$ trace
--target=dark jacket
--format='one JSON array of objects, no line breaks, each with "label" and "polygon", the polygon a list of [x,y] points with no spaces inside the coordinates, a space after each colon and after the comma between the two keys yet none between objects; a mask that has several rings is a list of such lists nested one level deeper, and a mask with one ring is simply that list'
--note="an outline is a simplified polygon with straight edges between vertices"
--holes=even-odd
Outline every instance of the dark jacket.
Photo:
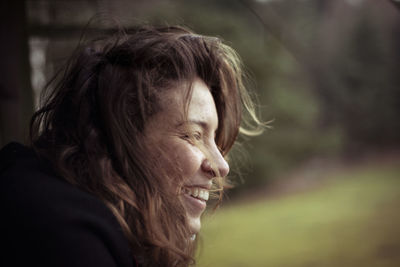
[{"label": "dark jacket", "polygon": [[0,254],[0,266],[37,266],[72,267],[76,266],[95,267],[128,267],[136,266],[133,259],[128,243],[117,220],[104,203],[94,196],[70,184],[55,174],[48,163],[39,159],[31,149],[16,143],[10,143],[0,151],[0,232],[0,240],[2,248]]}]

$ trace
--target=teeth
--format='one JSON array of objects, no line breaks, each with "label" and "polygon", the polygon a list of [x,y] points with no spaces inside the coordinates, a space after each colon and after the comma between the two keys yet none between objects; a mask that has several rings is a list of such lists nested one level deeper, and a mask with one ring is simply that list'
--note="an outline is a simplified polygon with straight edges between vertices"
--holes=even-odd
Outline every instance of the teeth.
[{"label": "teeth", "polygon": [[185,187],[184,190],[185,193],[190,195],[196,198],[203,199],[201,200],[207,201],[209,198],[209,194],[208,190],[201,188],[189,188]]},{"label": "teeth", "polygon": [[195,197],[198,197],[199,195],[199,189],[198,188],[194,188],[193,192],[192,190],[193,193],[191,194]]}]

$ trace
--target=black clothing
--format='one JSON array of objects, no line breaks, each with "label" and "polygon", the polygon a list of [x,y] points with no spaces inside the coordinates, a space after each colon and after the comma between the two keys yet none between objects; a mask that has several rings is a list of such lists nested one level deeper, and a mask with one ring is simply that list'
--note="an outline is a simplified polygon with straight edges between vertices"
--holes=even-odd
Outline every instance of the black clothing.
[{"label": "black clothing", "polygon": [[16,143],[10,143],[0,151],[0,201],[1,205],[0,234],[1,249],[0,254],[0,266],[82,267],[128,267],[136,266],[129,246],[120,226],[111,211],[96,197],[70,184],[55,174],[48,163],[39,159],[31,149]]}]

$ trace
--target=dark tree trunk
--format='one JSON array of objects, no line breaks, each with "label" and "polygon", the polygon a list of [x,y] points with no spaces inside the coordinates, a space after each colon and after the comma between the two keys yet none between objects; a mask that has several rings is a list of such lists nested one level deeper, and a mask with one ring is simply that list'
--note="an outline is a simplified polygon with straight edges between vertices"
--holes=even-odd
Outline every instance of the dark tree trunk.
[{"label": "dark tree trunk", "polygon": [[22,142],[26,141],[28,130],[28,123],[33,111],[33,100],[30,79],[30,73],[29,54],[27,30],[27,19],[24,1],[1,1],[0,16],[0,114],[0,144],[1,146],[8,142],[13,140]]}]

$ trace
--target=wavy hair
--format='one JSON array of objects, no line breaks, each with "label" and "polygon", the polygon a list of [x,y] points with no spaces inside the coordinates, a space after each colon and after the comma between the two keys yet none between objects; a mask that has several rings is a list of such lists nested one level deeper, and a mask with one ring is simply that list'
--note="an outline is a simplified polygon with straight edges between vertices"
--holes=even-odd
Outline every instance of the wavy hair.
[{"label": "wavy hair", "polygon": [[[66,65],[63,74],[53,79],[45,89],[42,99],[43,103],[31,120],[31,141],[34,149],[51,162],[58,174],[71,183],[99,197],[109,208],[117,218],[132,248],[132,253],[138,263],[144,266],[186,266],[194,263],[193,257],[196,243],[189,240],[190,232],[183,207],[178,198],[165,190],[164,173],[155,169],[153,163],[148,157],[148,149],[142,141],[145,125],[151,116],[161,111],[160,96],[162,92],[182,81],[192,82],[197,77],[203,80],[210,89],[216,105],[219,124],[216,134],[216,143],[225,157],[241,132],[250,135],[261,131],[261,124],[257,118],[252,100],[244,86],[240,60],[235,52],[217,38],[198,35],[185,28],[175,26],[158,28],[145,26],[128,33],[119,34],[94,41],[80,47]],[[249,121],[253,121],[254,128],[245,130],[240,127],[245,112]],[[223,193],[219,190],[219,201]],[[241,125],[252,125],[246,122]]]}]

